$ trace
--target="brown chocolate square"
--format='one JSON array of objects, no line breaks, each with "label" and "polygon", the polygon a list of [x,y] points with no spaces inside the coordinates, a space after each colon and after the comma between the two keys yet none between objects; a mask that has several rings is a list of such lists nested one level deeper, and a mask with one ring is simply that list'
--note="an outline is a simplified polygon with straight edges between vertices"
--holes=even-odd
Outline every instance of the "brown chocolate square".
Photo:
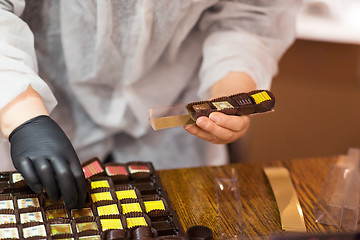
[{"label": "brown chocolate square", "polygon": [[194,111],[198,111],[211,109],[211,107],[206,101],[205,103],[197,104],[192,106],[194,110]]}]

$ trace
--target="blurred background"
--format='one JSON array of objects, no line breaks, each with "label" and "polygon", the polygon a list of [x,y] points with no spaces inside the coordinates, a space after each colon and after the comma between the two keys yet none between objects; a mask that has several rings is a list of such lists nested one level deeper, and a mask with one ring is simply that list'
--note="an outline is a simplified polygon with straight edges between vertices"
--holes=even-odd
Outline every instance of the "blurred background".
[{"label": "blurred background", "polygon": [[346,154],[350,147],[360,148],[360,0],[305,0],[297,20],[297,39],[294,44],[286,53],[281,60],[278,74],[273,80],[272,89],[276,98],[275,112],[261,115],[253,116],[250,129],[244,139],[229,145],[232,162],[247,161],[262,161],[281,160],[298,158],[331,156],[341,154]]}]

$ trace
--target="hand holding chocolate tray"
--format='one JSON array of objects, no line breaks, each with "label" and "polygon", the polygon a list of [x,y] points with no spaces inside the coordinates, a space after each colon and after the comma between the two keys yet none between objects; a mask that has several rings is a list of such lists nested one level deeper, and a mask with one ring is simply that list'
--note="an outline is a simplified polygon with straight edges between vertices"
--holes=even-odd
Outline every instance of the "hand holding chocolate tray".
[{"label": "hand holding chocolate tray", "polygon": [[220,112],[229,115],[235,115],[240,116],[270,111],[274,108],[275,102],[275,97],[269,90],[255,90],[248,93],[240,93],[229,96],[220,97],[215,99],[190,103],[185,106],[184,105],[150,108],[149,113],[150,122],[154,130],[158,130],[173,127],[182,126],[195,123],[197,118],[204,116],[208,116],[213,112]]},{"label": "hand holding chocolate tray", "polygon": [[190,103],[185,106],[187,110],[194,121],[198,118],[202,116],[208,117],[212,112],[220,112],[229,115],[248,115],[256,113],[260,113],[269,111],[273,109],[275,104],[275,97],[270,91],[266,90],[256,90],[248,93],[240,93],[228,96],[221,97],[206,101],[202,101]]}]

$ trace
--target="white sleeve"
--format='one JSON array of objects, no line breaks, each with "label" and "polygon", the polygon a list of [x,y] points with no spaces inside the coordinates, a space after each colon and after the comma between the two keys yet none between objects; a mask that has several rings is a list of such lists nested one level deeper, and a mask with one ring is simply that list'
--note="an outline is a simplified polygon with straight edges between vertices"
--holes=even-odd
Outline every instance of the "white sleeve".
[{"label": "white sleeve", "polygon": [[278,62],[282,55],[295,39],[295,21],[296,13],[301,4],[301,0],[273,0],[275,1],[263,0],[252,1],[244,0],[236,1],[223,1],[215,5],[205,12],[199,24],[199,29],[208,33],[203,46],[203,59],[199,75],[201,82],[200,88],[198,93],[201,98],[208,98],[211,86],[230,72],[245,72],[253,78],[257,85],[257,89],[269,89],[271,84],[271,80],[278,70]]},{"label": "white sleeve", "polygon": [[24,91],[31,85],[34,90],[40,94],[49,112],[51,112],[57,103],[55,98],[48,86],[38,75],[37,63],[34,45],[34,36],[27,24],[20,19],[17,15],[20,15],[22,11],[21,6],[22,1],[18,0],[14,1],[6,0],[0,0],[0,83],[0,109],[6,105],[17,96]]}]

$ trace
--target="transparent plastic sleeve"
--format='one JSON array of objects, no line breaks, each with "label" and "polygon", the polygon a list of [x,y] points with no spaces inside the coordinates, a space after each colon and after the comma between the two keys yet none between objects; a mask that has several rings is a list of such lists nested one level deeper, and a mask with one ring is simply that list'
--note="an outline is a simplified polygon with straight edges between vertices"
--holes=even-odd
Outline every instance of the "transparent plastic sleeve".
[{"label": "transparent plastic sleeve", "polygon": [[335,226],[345,229],[354,231],[359,230],[359,206],[360,184],[359,164],[360,158],[360,149],[350,148],[348,152],[347,156],[341,156],[336,163],[331,169],[327,176],[319,193],[314,210],[315,222]]},{"label": "transparent plastic sleeve", "polygon": [[216,196],[218,212],[218,218],[220,229],[220,239],[226,240],[233,239],[243,239],[244,235],[243,226],[243,219],[242,206],[240,196],[240,191],[238,187],[238,180],[237,171],[232,167],[230,174],[226,174],[220,171],[215,172],[215,184]]}]

